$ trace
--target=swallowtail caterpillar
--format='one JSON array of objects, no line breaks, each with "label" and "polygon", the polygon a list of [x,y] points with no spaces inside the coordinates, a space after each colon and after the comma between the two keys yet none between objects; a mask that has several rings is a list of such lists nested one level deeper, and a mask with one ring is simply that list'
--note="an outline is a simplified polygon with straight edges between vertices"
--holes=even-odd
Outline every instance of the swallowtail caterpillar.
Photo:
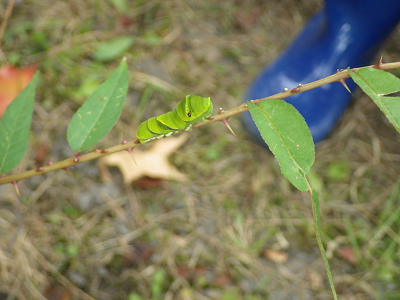
[{"label": "swallowtail caterpillar", "polygon": [[175,133],[183,130],[187,131],[191,130],[194,123],[200,122],[211,116],[213,108],[213,105],[209,97],[193,96],[187,95],[184,99],[179,102],[173,111],[163,114],[157,117],[153,117],[141,123],[137,130],[136,136],[141,143],[146,143],[154,139],[160,139],[166,136],[169,136]]}]

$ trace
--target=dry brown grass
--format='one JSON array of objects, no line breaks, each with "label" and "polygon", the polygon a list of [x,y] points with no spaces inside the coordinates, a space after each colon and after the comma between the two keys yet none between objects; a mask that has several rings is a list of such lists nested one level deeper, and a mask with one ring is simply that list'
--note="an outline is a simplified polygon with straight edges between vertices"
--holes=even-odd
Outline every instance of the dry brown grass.
[{"label": "dry brown grass", "polygon": [[[115,179],[110,185],[99,182],[95,161],[71,169],[74,176],[62,171],[25,180],[19,184],[23,197],[18,199],[11,186],[0,186],[0,290],[11,299],[40,299],[42,292],[52,283],[62,284],[72,291],[72,298],[127,299],[128,293],[137,292],[145,299],[151,299],[151,284],[154,272],[163,268],[168,276],[162,288],[166,299],[332,299],[314,235],[310,202],[280,175],[277,163],[267,152],[247,139],[237,117],[229,121],[239,138],[235,138],[219,123],[193,131],[190,140],[171,160],[191,177],[185,184],[169,183],[159,190],[142,190],[123,185],[120,175],[114,170]],[[238,105],[247,86],[258,72],[279,54],[311,15],[321,7],[321,1],[236,1],[152,0],[126,13],[134,22],[125,30],[117,21],[120,14],[106,1],[48,1],[26,0],[13,14],[8,28],[13,28],[26,19],[34,26],[27,36],[21,35],[2,49],[6,55],[13,51],[22,53],[22,63],[35,62],[41,64],[43,81],[33,127],[32,150],[20,168],[33,167],[33,151],[42,140],[51,143],[51,159],[56,160],[73,155],[66,144],[65,129],[79,100],[72,94],[83,79],[94,74],[102,81],[118,62],[108,66],[91,64],[91,54],[98,43],[122,33],[137,36],[137,43],[127,55],[131,74],[130,94],[121,121],[101,144],[105,146],[119,143],[123,136],[132,140],[135,126],[142,120],[132,119],[143,91],[148,88],[154,91],[143,118],[167,111],[185,93],[211,96],[216,106],[226,109]],[[363,96],[351,106],[330,138],[319,145],[314,170],[320,183],[323,237],[327,245],[333,274],[341,299],[377,299],[380,283],[371,270],[379,259],[372,256],[370,268],[353,267],[337,257],[337,249],[350,244],[343,218],[361,218],[371,233],[380,221],[379,215],[398,177],[400,166],[399,136],[369,99]],[[31,45],[33,32],[44,32],[50,46],[48,50],[24,56],[24,47]],[[327,169],[334,162],[344,162],[350,169],[350,178],[335,182],[327,176]],[[261,255],[266,248],[289,253],[289,261],[284,264],[273,263]],[[162,37],[161,43],[151,47],[146,40],[146,33]],[[385,57],[398,61],[399,56],[389,52]],[[258,15],[255,19],[247,24],[249,16]],[[396,47],[394,37],[390,45]]]}]

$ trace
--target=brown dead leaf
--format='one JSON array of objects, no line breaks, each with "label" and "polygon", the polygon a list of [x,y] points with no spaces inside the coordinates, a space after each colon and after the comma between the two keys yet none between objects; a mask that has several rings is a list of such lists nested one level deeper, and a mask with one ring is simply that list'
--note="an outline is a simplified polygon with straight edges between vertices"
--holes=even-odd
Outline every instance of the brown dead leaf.
[{"label": "brown dead leaf", "polygon": [[51,285],[50,287],[46,289],[46,290],[43,294],[44,297],[49,300],[70,300],[71,298],[71,294],[70,290],[69,290],[63,286],[55,285]]},{"label": "brown dead leaf", "polygon": [[323,287],[324,280],[324,276],[320,273],[314,269],[310,268],[306,268],[306,277],[309,282],[310,286],[312,290],[321,290]]},{"label": "brown dead leaf", "polygon": [[243,30],[248,30],[257,20],[264,12],[264,10],[260,8],[255,8],[251,13],[247,12],[244,10],[239,10],[235,18],[234,17],[234,22],[237,27]]},{"label": "brown dead leaf", "polygon": [[230,284],[232,281],[231,277],[227,274],[220,274],[216,276],[213,283],[217,286],[220,287],[224,287]]},{"label": "brown dead leaf", "polygon": [[154,251],[153,247],[148,244],[148,243],[137,240],[133,240],[131,244],[127,250],[123,255],[123,264],[126,266],[132,266],[137,265],[146,261],[152,256]]},{"label": "brown dead leaf", "polygon": [[358,263],[358,262],[353,249],[350,247],[344,247],[338,250],[338,256],[349,263],[350,264],[354,266],[359,264]]},{"label": "brown dead leaf", "polygon": [[49,144],[44,141],[41,141],[38,146],[35,154],[34,159],[37,165],[37,166],[41,166],[45,164],[48,157],[49,149]]},{"label": "brown dead leaf", "polygon": [[270,260],[277,263],[284,263],[288,260],[288,256],[289,257],[287,253],[275,250],[266,249],[263,254],[264,254],[265,257]]},{"label": "brown dead leaf", "polygon": [[155,141],[150,149],[146,151],[142,151],[136,148],[135,147],[132,151],[135,162],[127,151],[118,152],[104,157],[100,159],[98,164],[103,179],[109,179],[110,177],[107,167],[110,166],[115,166],[119,168],[122,174],[124,181],[124,183],[129,184],[144,177],[167,180],[183,181],[187,181],[187,176],[179,171],[179,170],[168,161],[168,157],[184,144],[188,138],[188,134],[182,134],[177,137],[171,137]]},{"label": "brown dead leaf", "polygon": [[144,176],[139,179],[132,182],[132,185],[138,187],[145,189],[160,188],[163,186],[164,181],[162,179],[147,177],[149,176]]}]

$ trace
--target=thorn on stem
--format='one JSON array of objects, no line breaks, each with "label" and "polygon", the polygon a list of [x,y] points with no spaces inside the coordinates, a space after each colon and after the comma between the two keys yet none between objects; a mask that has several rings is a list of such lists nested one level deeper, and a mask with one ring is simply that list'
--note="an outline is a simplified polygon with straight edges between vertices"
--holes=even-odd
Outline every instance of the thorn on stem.
[{"label": "thorn on stem", "polygon": [[236,135],[230,126],[227,120],[228,119],[222,119],[221,122],[229,129],[232,134],[236,137]]},{"label": "thorn on stem", "polygon": [[12,183],[16,192],[19,197],[21,196],[18,185],[18,182],[17,181],[13,181]]},{"label": "thorn on stem", "polygon": [[283,92],[286,92],[290,90],[288,88],[285,88],[284,87]]},{"label": "thorn on stem", "polygon": [[302,84],[298,84],[298,86],[290,90],[291,93],[296,93],[300,92],[300,90],[302,86]]},{"label": "thorn on stem", "polygon": [[[230,131],[236,138],[236,135],[230,126],[227,120],[229,119],[227,118],[220,120]],[[223,114],[225,111],[221,108],[219,108],[218,114]],[[253,101],[252,99],[251,101]]]},{"label": "thorn on stem", "polygon": [[108,153],[108,149],[103,149],[102,148],[101,153]]},{"label": "thorn on stem", "polygon": [[53,162],[49,160],[47,163],[47,166],[51,166],[53,163]]},{"label": "thorn on stem", "polygon": [[124,137],[122,143],[123,145],[128,143],[128,142]]},{"label": "thorn on stem", "polygon": [[125,150],[129,153],[133,160],[136,165],[137,165],[136,159],[135,161],[133,154],[132,149],[133,148],[129,148]]},{"label": "thorn on stem", "polygon": [[349,89],[344,79],[343,78],[338,81],[345,87],[345,88],[351,95],[352,93],[350,89]]},{"label": "thorn on stem", "polygon": [[69,174],[72,175],[73,175],[72,172],[71,172],[66,168],[61,169],[65,171]]},{"label": "thorn on stem", "polygon": [[236,137],[236,135],[231,127],[228,122],[228,121],[227,117],[226,119],[222,119],[221,122],[229,129],[232,134]]},{"label": "thorn on stem", "polygon": [[41,166],[37,166],[36,168],[36,172],[40,172],[43,171],[44,168]]},{"label": "thorn on stem", "polygon": [[[348,92],[353,95],[351,91],[348,87],[345,81],[346,80],[342,78],[338,80],[337,81],[341,83]],[[338,69],[337,68],[336,74],[340,73],[342,71]]]},{"label": "thorn on stem", "polygon": [[380,69],[381,69],[383,62],[382,63],[383,56],[381,56],[379,62],[373,66],[373,68]]}]

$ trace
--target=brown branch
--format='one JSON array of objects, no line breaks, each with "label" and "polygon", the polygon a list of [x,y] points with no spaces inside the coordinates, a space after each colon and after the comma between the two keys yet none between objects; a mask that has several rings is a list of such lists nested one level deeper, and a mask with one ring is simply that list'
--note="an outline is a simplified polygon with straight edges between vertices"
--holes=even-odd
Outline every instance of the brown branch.
[{"label": "brown branch", "polygon": [[140,145],[140,143],[136,141],[132,141],[127,143],[119,145],[114,146],[100,151],[98,150],[82,155],[77,156],[73,157],[38,168],[11,175],[5,176],[0,178],[0,185],[17,181],[38,175],[46,173],[53,171],[67,168],[75,165],[81,163],[99,158],[113,153],[122,151],[130,148],[134,148]]},{"label": "brown branch", "polygon": [[[337,73],[322,79],[290,89],[284,91],[280,93],[263,98],[259,99],[254,99],[253,102],[257,103],[264,100],[273,99],[282,99],[303,92],[319,87],[323,85],[335,82],[341,83],[339,81],[351,77],[347,69],[337,72]],[[247,103],[244,103],[239,106],[229,110],[225,111],[224,113],[213,116],[212,120],[205,122],[195,124],[192,128],[197,128],[220,120],[225,119],[243,112],[248,111]],[[379,69],[386,70],[400,68],[400,62],[393,63],[379,64]],[[357,70],[362,68],[354,68],[351,70]],[[375,65],[371,65],[370,67],[378,67]]]},{"label": "brown branch", "polygon": [[[70,158],[42,167],[38,169],[34,169],[11,175],[0,177],[0,185],[14,182],[31,177],[57,170],[64,169],[77,164],[92,160],[117,152],[137,147],[137,146],[141,145],[137,140],[114,146],[101,151],[94,151],[83,155]],[[350,77],[348,70],[343,70],[333,75],[327,77],[304,85],[300,85],[289,90],[289,89],[277,94],[260,99],[253,100],[255,104],[263,100],[274,99],[281,99],[286,98],[292,95],[307,91],[326,84],[336,82],[340,83],[340,81]],[[236,107],[221,113],[215,115],[208,121],[195,124],[192,128],[197,128],[214,122],[219,121],[244,112],[248,110],[247,104],[244,103]],[[368,67],[374,67],[385,70],[400,68],[400,62],[391,63],[381,64]],[[361,68],[355,68],[351,70],[357,70]]]}]

